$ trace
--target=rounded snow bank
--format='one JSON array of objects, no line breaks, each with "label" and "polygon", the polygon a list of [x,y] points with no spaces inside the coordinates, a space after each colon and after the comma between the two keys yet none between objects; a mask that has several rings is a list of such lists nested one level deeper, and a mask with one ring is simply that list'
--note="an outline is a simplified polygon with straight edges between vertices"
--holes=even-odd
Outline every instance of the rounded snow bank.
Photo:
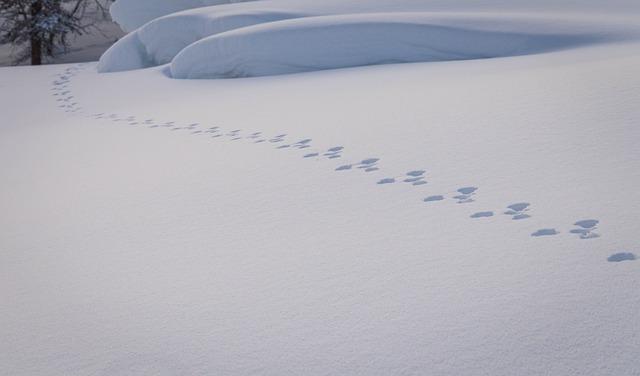
[{"label": "rounded snow bank", "polygon": [[483,22],[477,25],[466,19],[445,20],[441,18],[434,18],[432,13],[383,13],[311,17],[267,23],[234,30],[211,36],[194,43],[183,50],[172,60],[171,73],[174,78],[226,78],[274,75],[379,64],[442,61],[499,57],[535,53],[583,43],[585,36],[526,33],[509,31],[510,27],[501,28],[488,22]]},{"label": "rounded snow bank", "polygon": [[156,19],[146,24],[112,45],[99,60],[98,72],[113,72],[140,69],[169,63],[184,48],[197,41],[212,35],[239,28],[269,22],[306,16],[302,13],[271,10],[245,10],[241,12],[231,9],[222,10],[217,6],[194,10],[179,12]]},{"label": "rounded snow bank", "polygon": [[111,5],[110,12],[112,18],[124,31],[129,32],[134,30],[156,18],[176,12],[184,10],[215,5],[228,4],[248,1],[252,0],[118,0]]},{"label": "rounded snow bank", "polygon": [[143,45],[140,40],[137,33],[129,33],[115,44],[105,51],[99,60],[97,68],[98,72],[113,72],[124,71],[132,69],[137,69],[151,66],[151,63]]}]

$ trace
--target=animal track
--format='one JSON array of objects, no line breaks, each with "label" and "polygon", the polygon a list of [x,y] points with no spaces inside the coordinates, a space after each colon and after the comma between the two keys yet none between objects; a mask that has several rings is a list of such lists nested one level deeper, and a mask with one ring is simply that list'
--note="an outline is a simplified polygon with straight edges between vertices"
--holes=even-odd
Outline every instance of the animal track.
[{"label": "animal track", "polygon": [[334,170],[339,171],[350,170],[354,168],[362,170],[366,172],[372,172],[378,170],[379,168],[377,164],[379,162],[379,158],[368,158],[363,160],[358,163],[353,164],[341,165]]},{"label": "animal track", "polygon": [[475,213],[470,216],[472,218],[478,218],[491,217],[495,214],[491,211],[482,211],[484,212],[479,212]]},{"label": "animal track", "polygon": [[547,236],[551,236],[559,234],[559,233],[556,229],[552,228],[546,228],[544,229],[540,229],[530,235],[533,237]]},{"label": "animal track", "polygon": [[77,73],[81,65],[76,65],[65,69],[62,73],[58,74],[56,79],[52,83],[51,91],[53,96],[57,97],[56,102],[60,103],[58,107],[69,113],[74,113],[80,111],[82,107],[79,107],[77,102],[71,102],[75,98],[70,89],[71,85],[71,80]]},{"label": "animal track", "polygon": [[[270,142],[277,149],[302,150],[307,149],[302,157],[308,159],[333,159],[342,158],[345,148],[341,146],[334,146],[326,149],[313,147],[311,138],[305,138],[292,143],[286,143],[287,134],[278,134],[272,137],[265,136],[263,132],[243,133],[241,129],[225,130],[218,126],[212,126],[208,128],[201,127],[200,123],[194,123],[178,126],[175,121],[168,121],[163,123],[151,118],[139,121],[135,115],[123,116],[113,113],[109,114],[103,112],[85,116],[98,120],[117,122],[123,122],[131,126],[144,125],[153,128],[163,127],[168,130],[188,130],[191,134],[206,135],[218,139],[228,141],[236,141],[244,139],[256,144]],[[73,112],[82,111],[73,93],[72,80],[84,65],[79,64],[68,68],[61,72],[52,83],[51,94],[57,106],[66,112]],[[378,185],[401,183],[418,186],[427,184],[425,170],[418,169],[409,171],[402,175],[382,178],[376,181]],[[573,223],[576,227],[570,230],[570,234],[576,234],[581,239],[591,239],[601,236],[595,232],[600,221],[593,219],[587,219]],[[368,173],[380,170],[380,158],[367,158],[355,163],[344,164],[335,168],[335,171],[360,170]],[[514,220],[522,220],[530,217],[531,204],[527,202],[518,202],[508,206],[504,214],[510,216]],[[478,188],[472,185],[457,189],[452,197],[458,204],[475,202]],[[631,253],[616,253],[607,259],[612,262],[635,260],[635,256]],[[532,233],[531,237],[552,236],[560,233],[554,228],[542,228]],[[471,219],[487,218],[495,216],[495,211],[480,211],[469,215]],[[432,195],[424,198],[422,202],[429,203],[446,200],[445,195]]]},{"label": "animal track", "polygon": [[377,184],[387,184],[394,183],[402,178],[402,182],[416,186],[427,184],[424,174],[427,172],[424,170],[412,170],[401,176],[380,179]]},{"label": "animal track", "polygon": [[475,194],[478,189],[477,187],[470,186],[468,187],[459,188],[457,191],[459,194],[453,197],[457,202],[458,204],[474,202],[474,198]]},{"label": "animal track", "polygon": [[425,175],[426,171],[424,170],[415,170],[405,173],[406,177],[403,181],[403,182],[408,183],[415,186],[427,184],[427,182],[425,179]]},{"label": "animal track", "polygon": [[288,136],[286,135],[288,134],[279,134],[281,135],[277,135],[270,139],[269,138],[269,142],[273,143],[277,143],[282,142],[284,141],[284,137]]},{"label": "animal track", "polygon": [[376,183],[380,185],[384,184],[388,184],[395,183],[396,180],[393,178],[383,178]]},{"label": "animal track", "polygon": [[323,156],[325,156],[330,159],[340,158],[341,157],[341,153],[344,149],[345,148],[341,146],[338,146],[327,149],[327,151],[323,153]]},{"label": "animal track", "polygon": [[598,222],[600,221],[592,219],[585,220],[581,220],[574,223],[575,226],[578,226],[578,228],[570,230],[570,233],[579,235],[580,239],[590,239],[597,238],[601,236],[593,231],[597,229]]},{"label": "animal track", "polygon": [[344,147],[340,146],[336,146],[325,150],[326,151],[315,151],[304,155],[303,157],[305,158],[318,157],[322,156],[327,158],[328,159],[332,159],[341,158],[341,154],[344,149]]},{"label": "animal track", "polygon": [[635,254],[627,252],[619,252],[621,253],[617,253],[610,255],[607,259],[607,261],[612,262],[632,261],[637,259],[636,255]]},{"label": "animal track", "polygon": [[291,145],[294,148],[300,149],[304,149],[310,147],[310,142],[311,144],[312,139],[304,139],[302,140],[297,142]]},{"label": "animal track", "polygon": [[525,219],[531,216],[526,213],[529,209],[530,205],[531,204],[524,202],[514,204],[507,206],[508,210],[503,213],[507,215],[511,215],[513,220],[518,220]]}]

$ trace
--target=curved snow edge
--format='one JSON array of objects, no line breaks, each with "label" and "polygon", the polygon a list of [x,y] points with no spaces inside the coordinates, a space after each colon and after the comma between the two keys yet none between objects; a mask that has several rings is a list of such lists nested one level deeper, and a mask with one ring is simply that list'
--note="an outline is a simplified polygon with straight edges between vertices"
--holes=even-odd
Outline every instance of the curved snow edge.
[{"label": "curved snow edge", "polygon": [[[308,16],[303,13],[272,10],[260,10],[243,12],[221,11],[212,6],[211,9],[179,12],[153,20],[130,34],[137,37],[123,38],[114,44],[105,55],[100,58],[100,72],[112,72],[139,69],[170,63],[173,58],[183,49],[191,44],[209,36],[243,27],[264,23]],[[121,60],[115,60],[112,56],[119,56]]]},{"label": "curved snow edge", "polygon": [[595,40],[595,36],[571,34],[540,34],[511,31],[498,25],[493,30],[487,27],[475,28],[464,19],[454,20],[448,22],[436,21],[431,13],[378,13],[368,14],[311,17],[273,22],[234,30],[211,36],[194,43],[183,50],[173,59],[170,69],[173,78],[226,78],[274,75],[379,64],[458,60],[500,57],[537,53],[589,43]]},{"label": "curved snow edge", "polygon": [[159,17],[183,10],[216,5],[229,4],[254,0],[117,0],[110,7],[110,14],[112,19],[126,32],[131,32],[145,24]]}]

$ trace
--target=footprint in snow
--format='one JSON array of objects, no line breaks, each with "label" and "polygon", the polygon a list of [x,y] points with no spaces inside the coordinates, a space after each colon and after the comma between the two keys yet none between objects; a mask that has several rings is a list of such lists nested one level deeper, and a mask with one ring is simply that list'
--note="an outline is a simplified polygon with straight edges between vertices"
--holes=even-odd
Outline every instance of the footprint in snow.
[{"label": "footprint in snow", "polygon": [[423,185],[427,183],[425,179],[425,175],[426,171],[424,170],[414,170],[406,173],[403,181],[404,183],[408,183],[415,186]]},{"label": "footprint in snow", "polygon": [[292,148],[303,149],[308,148],[312,145],[309,144],[312,142],[312,139],[304,139],[302,140],[301,140],[292,144],[291,145]]},{"label": "footprint in snow", "polygon": [[547,228],[543,229],[540,229],[530,235],[533,237],[550,236],[557,235],[559,232],[553,228]]},{"label": "footprint in snow", "polygon": [[[280,134],[268,139],[262,137],[262,132],[256,132],[244,137],[240,137],[241,129],[233,130],[223,135],[217,126],[211,127],[204,131],[195,129],[201,124],[193,123],[185,127],[176,127],[174,120],[160,125],[153,124],[154,119],[147,119],[142,123],[154,127],[162,126],[177,130],[183,129],[192,130],[192,134],[201,133],[209,133],[214,138],[228,136],[232,140],[238,140],[242,138],[252,139],[256,143],[268,142],[273,143],[279,143],[285,140],[286,134]],[[381,185],[395,183],[399,181],[413,185],[422,185],[427,183],[424,170],[412,170],[401,176],[380,179],[377,183]],[[74,74],[69,67],[65,75],[61,75],[53,83],[52,91],[54,96],[65,96],[57,101],[68,102],[75,98],[67,87]],[[582,239],[590,239],[600,237],[595,231],[600,221],[589,219],[575,222],[576,227],[569,232],[578,235]],[[378,170],[379,158],[368,158],[357,163],[342,165],[334,169],[338,171],[357,169],[369,172]],[[504,214],[511,216],[514,221],[529,218],[530,203],[520,202],[508,206]],[[344,147],[336,146],[323,151],[314,151],[306,153],[302,158],[313,158],[324,157],[330,159],[341,158]],[[478,188],[470,186],[457,189],[457,193],[453,198],[459,203],[466,203],[473,202]],[[97,119],[106,118],[116,122],[126,121],[131,125],[140,124],[134,116],[119,118],[117,114],[111,114],[99,113],[92,116]],[[291,144],[279,145],[276,149],[305,149],[311,147],[311,139],[304,139]],[[635,255],[631,253],[616,253],[607,259],[611,262],[615,262],[636,259]],[[530,235],[535,237],[556,235],[560,232],[553,228],[543,228]],[[481,211],[470,215],[471,218],[485,218],[494,216],[494,211]],[[432,195],[422,199],[427,203],[445,200],[443,195]],[[67,108],[66,112],[78,112],[77,101],[67,105],[61,105],[60,108]]]},{"label": "footprint in snow", "polygon": [[607,259],[608,262],[613,262],[632,261],[637,259],[637,258],[635,254],[628,252],[621,252],[610,255]]},{"label": "footprint in snow", "polygon": [[570,233],[579,235],[579,239],[589,239],[598,238],[600,235],[594,232],[597,228],[598,223],[599,225],[599,220],[591,219],[581,220],[574,223],[574,226],[577,226],[577,228],[570,230]]},{"label": "footprint in snow", "polygon": [[452,197],[457,201],[458,204],[474,202],[474,197],[478,188],[476,187],[470,186],[468,187],[464,187],[460,188],[456,191],[459,193],[455,196]]},{"label": "footprint in snow", "polygon": [[285,137],[288,135],[286,134],[279,134],[270,139],[269,140],[270,143],[276,143],[283,142]]},{"label": "footprint in snow", "polygon": [[[306,149],[310,147],[311,147],[311,143],[312,139],[304,139],[294,143],[281,145],[274,148],[279,149]],[[275,138],[270,140],[270,142],[275,143],[283,141],[283,139],[279,138]]]},{"label": "footprint in snow", "polygon": [[483,212],[478,212],[471,215],[470,217],[473,218],[480,218],[491,217],[495,214],[491,211],[481,211]]},{"label": "footprint in snow", "polygon": [[509,209],[503,213],[511,216],[513,220],[518,220],[530,218],[530,215],[526,213],[530,209],[530,204],[525,202],[517,203],[508,206],[507,209]]},{"label": "footprint in snow", "polygon": [[332,147],[323,151],[319,151],[315,150],[303,155],[303,158],[315,158],[317,159],[321,157],[325,157],[328,159],[333,159],[340,158],[342,152],[344,148],[341,146],[335,146],[337,147]]},{"label": "footprint in snow", "polygon": [[351,164],[341,165],[334,170],[338,171],[342,171],[346,170],[357,169],[361,170],[365,172],[372,172],[378,170],[379,168],[378,166],[379,158],[367,158],[357,163]]},{"label": "footprint in snow", "polygon": [[381,185],[394,183],[396,182],[395,178],[383,178],[378,181],[377,184]]},{"label": "footprint in snow", "polygon": [[400,176],[383,178],[384,179],[379,180],[377,184],[389,184],[394,183],[398,181],[412,185],[417,186],[427,184],[424,174],[427,172],[424,170],[412,170]]},{"label": "footprint in snow", "polygon": [[378,166],[379,158],[368,158],[361,161],[355,165],[355,168],[362,170],[365,172],[371,172],[376,171],[380,168]]}]

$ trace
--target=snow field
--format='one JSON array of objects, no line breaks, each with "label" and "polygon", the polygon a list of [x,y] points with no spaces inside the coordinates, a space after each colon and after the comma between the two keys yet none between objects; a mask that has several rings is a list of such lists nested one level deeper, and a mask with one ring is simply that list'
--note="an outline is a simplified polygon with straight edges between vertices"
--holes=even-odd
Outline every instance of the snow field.
[{"label": "snow field", "polygon": [[[393,17],[429,14],[429,32],[442,29],[452,43],[471,29],[479,34],[468,38],[489,48],[493,36],[524,36],[525,50],[508,50],[510,56],[407,64],[391,64],[236,79],[174,80],[169,65],[99,75],[94,64],[0,69],[0,97],[4,117],[0,125],[0,156],[3,160],[0,193],[0,317],[0,375],[367,375],[615,376],[639,374],[639,284],[640,141],[640,44],[637,40],[638,1],[442,1],[436,0],[348,1],[276,0],[223,5],[168,15],[166,19],[191,14],[204,19],[270,12],[307,15],[310,23],[330,17],[353,19],[391,13]],[[228,30],[212,36],[189,29],[186,17],[181,21],[188,39],[170,43],[183,49],[259,27],[271,32],[298,20],[282,20]],[[176,49],[146,51],[154,35],[135,32],[130,65],[153,66],[156,54],[166,61]],[[248,63],[241,37],[228,47]],[[277,47],[292,37],[283,34],[263,39]],[[165,34],[163,18],[150,22]],[[265,53],[269,69],[279,60]],[[543,35],[555,36],[555,48]]]}]

